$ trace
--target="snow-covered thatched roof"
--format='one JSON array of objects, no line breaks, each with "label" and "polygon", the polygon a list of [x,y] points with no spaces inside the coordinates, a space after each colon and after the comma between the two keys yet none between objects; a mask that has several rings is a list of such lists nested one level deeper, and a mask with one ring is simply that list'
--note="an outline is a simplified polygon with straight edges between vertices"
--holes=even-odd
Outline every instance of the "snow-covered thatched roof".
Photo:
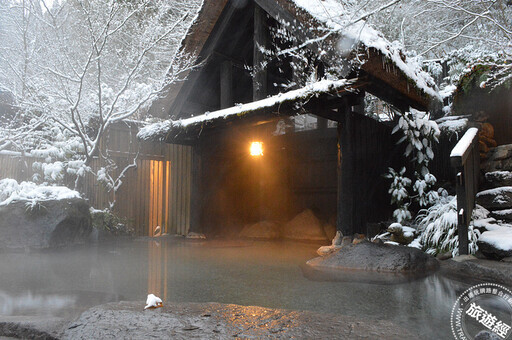
[{"label": "snow-covered thatched roof", "polygon": [[[381,33],[368,26],[364,20],[365,14],[358,16],[349,15],[341,3],[335,0],[312,1],[306,0],[255,0],[255,3],[266,11],[268,15],[279,22],[288,22],[295,35],[300,35],[299,40],[304,41],[305,46],[314,46],[315,41],[326,40],[332,42],[339,54],[338,59],[344,58],[352,61],[371,78],[372,88],[364,89],[372,93],[382,91],[403,102],[403,107],[411,106],[425,111],[432,101],[439,101],[440,97],[433,80],[427,72],[423,71],[418,63],[406,59],[401,43],[388,41]],[[181,45],[180,53],[190,55],[200,62],[208,57],[209,49],[222,23],[222,17],[232,9],[233,4],[227,0],[218,0],[214,1],[205,1],[199,11]],[[181,89],[188,80],[167,86],[159,101],[155,102],[151,110],[153,116],[164,118],[179,114],[179,101],[188,95]],[[167,121],[159,124],[161,129],[171,121]],[[204,112],[197,112],[196,115],[207,116]],[[314,53],[325,53],[320,50]],[[150,137],[143,133],[144,138]]]}]

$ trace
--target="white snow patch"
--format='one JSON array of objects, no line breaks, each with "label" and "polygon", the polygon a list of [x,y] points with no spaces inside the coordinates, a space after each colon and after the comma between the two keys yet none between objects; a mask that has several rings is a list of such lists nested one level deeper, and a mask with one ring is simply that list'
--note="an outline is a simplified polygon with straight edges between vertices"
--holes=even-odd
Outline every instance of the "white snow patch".
[{"label": "white snow patch", "polygon": [[506,251],[512,250],[512,228],[508,227],[501,227],[493,230],[482,233],[478,241],[484,242],[490,244],[499,249]]},{"label": "white snow patch", "polygon": [[41,201],[52,200],[58,200],[76,198],[80,198],[80,194],[78,192],[63,186],[50,186],[38,185],[32,182],[23,182],[19,183],[13,179],[2,179],[0,182],[0,206],[4,206],[16,201],[29,201],[33,203]]},{"label": "white snow patch", "polygon": [[450,97],[454,92],[457,88],[457,86],[453,84],[451,84],[446,86],[438,92],[442,99],[444,99]]},{"label": "white snow patch", "polygon": [[409,247],[413,247],[421,250],[422,249],[422,245],[420,241],[421,240],[421,236],[418,236],[417,238],[413,240],[410,244],[408,244]]},{"label": "white snow patch", "polygon": [[466,131],[466,132],[456,145],[451,152],[450,157],[462,157],[465,151],[467,150],[478,133],[478,129],[476,128],[471,128]]}]

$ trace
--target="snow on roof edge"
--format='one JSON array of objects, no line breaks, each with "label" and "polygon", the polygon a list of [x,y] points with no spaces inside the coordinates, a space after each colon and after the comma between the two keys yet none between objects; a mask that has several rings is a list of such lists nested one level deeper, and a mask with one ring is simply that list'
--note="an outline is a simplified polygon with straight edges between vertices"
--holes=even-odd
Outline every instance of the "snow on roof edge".
[{"label": "snow on roof edge", "polygon": [[229,108],[219,110],[212,112],[205,112],[204,114],[193,117],[177,120],[176,121],[171,119],[151,124],[140,129],[137,135],[138,139],[147,140],[157,138],[163,138],[163,135],[173,128],[186,128],[193,125],[205,123],[218,119],[225,119],[229,117],[242,115],[245,113],[274,106],[288,101],[292,101],[297,99],[328,92],[353,84],[358,79],[342,79],[340,80],[323,80],[309,84],[302,88],[279,94],[260,100],[243,104],[238,104]]}]

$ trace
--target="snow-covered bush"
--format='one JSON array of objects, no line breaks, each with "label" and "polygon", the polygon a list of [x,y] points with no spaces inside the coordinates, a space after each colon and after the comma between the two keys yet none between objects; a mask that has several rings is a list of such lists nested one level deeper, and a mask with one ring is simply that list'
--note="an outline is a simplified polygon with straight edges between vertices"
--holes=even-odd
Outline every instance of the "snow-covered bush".
[{"label": "snow-covered bush", "polygon": [[404,135],[399,142],[408,142],[405,151],[405,155],[410,158],[414,166],[414,182],[412,186],[412,196],[407,189],[413,181],[405,176],[406,170],[405,166],[398,172],[390,168],[386,177],[393,179],[389,192],[392,196],[391,203],[396,204],[397,208],[394,212],[394,217],[400,222],[412,218],[408,208],[412,202],[417,202],[421,208],[434,204],[439,200],[439,194],[434,188],[436,181],[435,176],[430,173],[428,167],[430,161],[435,157],[432,149],[434,143],[438,142],[440,131],[435,121],[430,120],[427,113],[412,109],[399,117],[398,123],[393,130],[393,134],[401,130]]},{"label": "snow-covered bush", "polygon": [[[419,241],[423,250],[430,254],[435,255],[439,253],[451,252],[453,256],[458,255],[458,241],[457,228],[458,222],[456,197],[452,196],[445,196],[440,198],[438,202],[429,208],[420,211],[416,219],[420,233]],[[468,229],[469,251],[473,255],[478,249],[476,242],[481,233],[471,223]],[[478,214],[478,210],[475,210],[473,215]]]},{"label": "snow-covered bush", "polygon": [[398,208],[393,211],[393,217],[400,223],[407,220],[410,220],[412,216],[409,210],[410,201],[409,193],[407,188],[411,186],[412,181],[408,178],[405,175],[406,168],[404,166],[398,173],[393,169],[389,167],[389,173],[384,176],[391,179],[392,179],[392,183],[388,191],[391,195],[391,204],[395,204]]}]

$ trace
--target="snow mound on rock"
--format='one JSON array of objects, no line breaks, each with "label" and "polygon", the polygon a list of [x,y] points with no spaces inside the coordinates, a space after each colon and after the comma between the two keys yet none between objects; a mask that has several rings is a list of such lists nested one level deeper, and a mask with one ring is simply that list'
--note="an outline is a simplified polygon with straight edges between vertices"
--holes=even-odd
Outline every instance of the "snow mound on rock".
[{"label": "snow mound on rock", "polygon": [[0,206],[7,205],[15,201],[29,201],[33,203],[38,201],[57,200],[76,198],[80,198],[80,194],[76,191],[63,186],[52,186],[38,185],[32,182],[23,182],[19,183],[13,179],[2,179],[0,182]]}]

